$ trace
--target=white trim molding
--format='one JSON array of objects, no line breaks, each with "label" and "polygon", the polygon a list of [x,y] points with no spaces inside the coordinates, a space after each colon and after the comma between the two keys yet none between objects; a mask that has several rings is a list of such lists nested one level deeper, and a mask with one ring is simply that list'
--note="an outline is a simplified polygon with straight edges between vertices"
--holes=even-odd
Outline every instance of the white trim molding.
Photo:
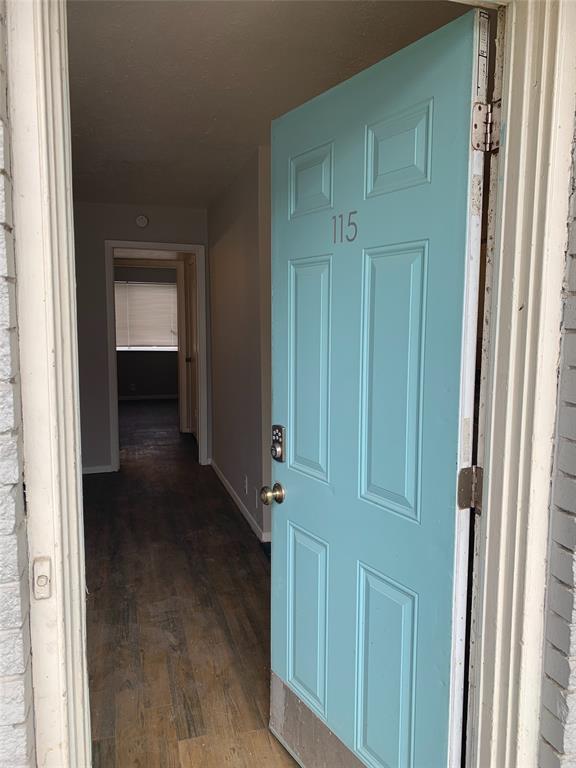
[{"label": "white trim molding", "polygon": [[18,307],[26,495],[30,563],[40,556],[51,559],[50,597],[30,600],[34,711],[37,763],[46,768],[79,768],[91,765],[90,718],[86,656],[84,548],[82,513],[76,307],[71,170],[71,151],[65,2],[8,1],[7,6],[8,64],[13,165]]},{"label": "white trim molding", "polygon": [[107,328],[108,387],[108,411],[110,448],[110,472],[118,472],[120,465],[118,394],[117,367],[116,338],[115,298],[114,291],[114,249],[109,245],[109,241],[105,241],[105,274],[106,284],[105,289]]},{"label": "white trim molding", "polygon": [[472,616],[472,658],[468,731],[468,766],[476,768],[524,768],[538,765],[539,720],[542,667],[550,479],[555,416],[561,304],[576,77],[576,4],[568,0],[524,0],[507,4],[502,107],[502,136],[496,206],[496,240],[488,312],[490,317],[486,417],[480,454],[485,470],[483,509],[477,528],[476,610]]}]

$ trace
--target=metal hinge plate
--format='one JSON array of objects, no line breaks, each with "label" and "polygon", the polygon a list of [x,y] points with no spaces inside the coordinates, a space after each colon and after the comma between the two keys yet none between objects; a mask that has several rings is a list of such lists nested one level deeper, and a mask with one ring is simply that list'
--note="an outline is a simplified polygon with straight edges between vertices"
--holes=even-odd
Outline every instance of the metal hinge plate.
[{"label": "metal hinge plate", "polygon": [[491,152],[497,150],[500,146],[501,104],[501,99],[490,103],[477,102],[473,104],[472,121],[472,145],[475,150],[486,152]]},{"label": "metal hinge plate", "polygon": [[482,497],[483,471],[482,467],[476,466],[471,466],[460,470],[458,476],[458,505],[459,509],[467,509],[471,508],[479,512],[482,507]]}]

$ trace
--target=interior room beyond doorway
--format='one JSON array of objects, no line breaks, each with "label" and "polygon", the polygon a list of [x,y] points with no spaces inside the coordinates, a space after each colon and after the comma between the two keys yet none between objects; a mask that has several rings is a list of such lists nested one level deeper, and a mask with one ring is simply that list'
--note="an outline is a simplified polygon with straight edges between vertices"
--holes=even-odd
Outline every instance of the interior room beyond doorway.
[{"label": "interior room beyond doorway", "polygon": [[[112,471],[119,468],[118,400],[177,400],[180,432],[194,435],[198,442],[200,463],[207,464],[207,355],[205,291],[205,255],[203,246],[180,245],[178,250],[162,246],[158,243],[105,242],[106,265],[106,304],[108,351],[109,440]],[[84,472],[88,474],[103,470],[85,467]]]}]

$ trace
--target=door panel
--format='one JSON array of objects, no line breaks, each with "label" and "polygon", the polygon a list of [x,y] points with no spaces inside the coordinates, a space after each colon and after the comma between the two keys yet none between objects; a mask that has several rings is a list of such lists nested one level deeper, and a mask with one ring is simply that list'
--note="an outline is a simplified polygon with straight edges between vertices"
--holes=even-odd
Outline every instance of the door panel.
[{"label": "door panel", "polygon": [[396,191],[408,187],[430,182],[432,107],[434,101],[430,100],[421,104],[411,106],[386,119],[377,122],[367,127],[366,180],[366,198]]},{"label": "door panel", "polygon": [[421,442],[420,423],[420,406],[424,328],[427,242],[398,244],[366,250],[364,254],[362,361],[361,419],[360,424],[361,453],[360,466],[360,494],[362,498],[414,520],[419,520],[418,492],[420,487],[419,460]]},{"label": "door panel", "polygon": [[290,262],[290,326],[289,330],[290,346],[290,434],[290,467],[319,480],[328,481],[329,416],[330,328],[330,257],[321,257]]},{"label": "door panel", "polygon": [[[273,479],[286,487],[286,500],[272,511],[272,666],[274,675],[303,701],[304,710],[334,733],[358,761],[372,768],[436,768],[447,765],[452,671],[453,604],[457,513],[456,490],[460,431],[463,316],[466,274],[471,108],[478,12],[473,11],[274,122],[272,136],[273,422],[287,426],[287,462],[273,464]],[[297,754],[300,748],[274,717],[273,728]]]},{"label": "door panel", "polygon": [[356,740],[358,751],[369,765],[409,766],[414,732],[415,667],[417,595],[396,584],[382,574],[360,564],[358,573],[359,589],[357,697],[357,725]]},{"label": "door panel", "polygon": [[326,623],[328,598],[327,589],[327,543],[290,524],[289,557],[289,591],[288,666],[288,680],[304,701],[321,715],[325,715],[326,689],[326,656],[327,627]]}]

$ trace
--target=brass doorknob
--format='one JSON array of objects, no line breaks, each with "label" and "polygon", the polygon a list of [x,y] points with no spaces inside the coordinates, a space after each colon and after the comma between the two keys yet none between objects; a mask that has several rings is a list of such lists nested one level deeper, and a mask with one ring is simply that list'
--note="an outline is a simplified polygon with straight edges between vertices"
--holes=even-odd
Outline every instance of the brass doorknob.
[{"label": "brass doorknob", "polygon": [[260,492],[260,497],[263,504],[270,505],[274,502],[281,504],[285,499],[286,495],[286,491],[280,483],[275,483],[272,488],[267,486],[263,486]]}]

